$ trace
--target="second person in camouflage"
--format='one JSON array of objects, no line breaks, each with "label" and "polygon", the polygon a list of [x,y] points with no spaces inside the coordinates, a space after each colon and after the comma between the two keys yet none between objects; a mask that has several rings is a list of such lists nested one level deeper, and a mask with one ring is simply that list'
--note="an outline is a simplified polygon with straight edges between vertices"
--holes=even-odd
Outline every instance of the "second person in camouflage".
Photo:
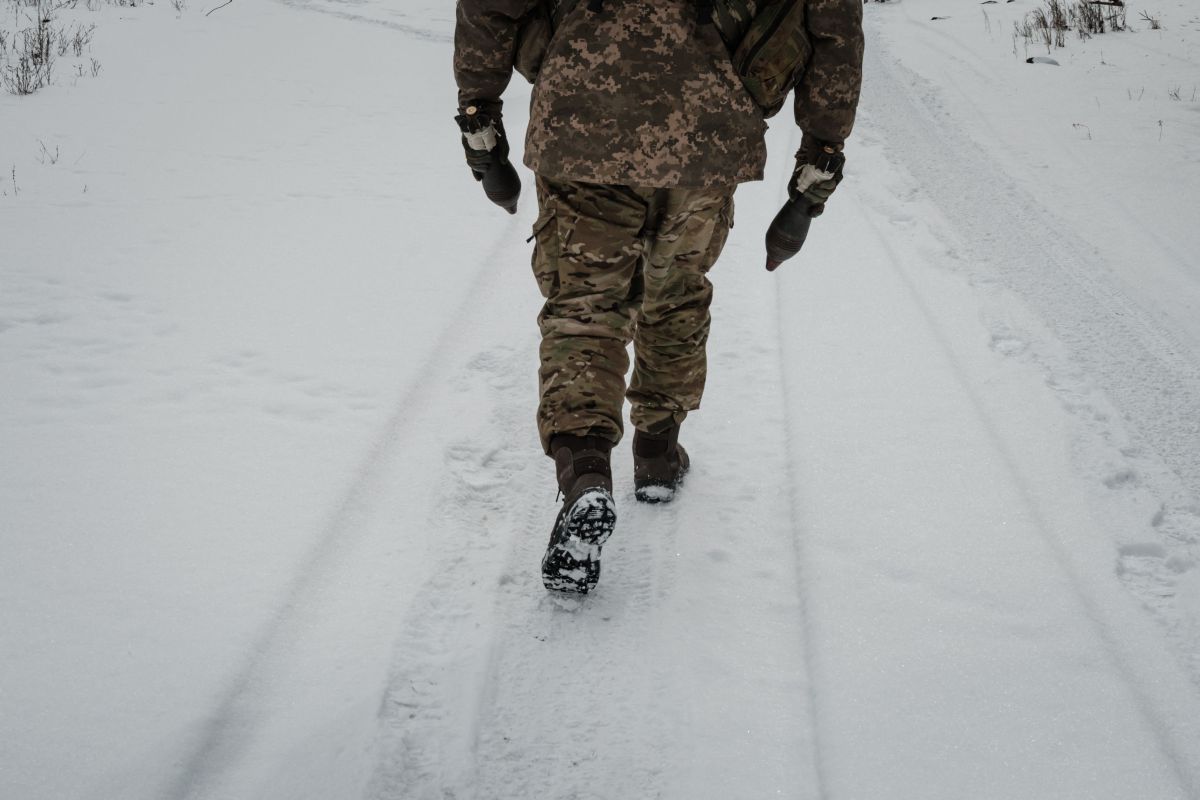
[{"label": "second person in camouflage", "polygon": [[[563,499],[543,564],[544,584],[552,589],[586,593],[598,581],[600,550],[616,524],[609,453],[622,436],[622,399],[631,400],[636,497],[641,501],[670,501],[690,462],[678,439],[681,422],[701,403],[713,288],[706,276],[719,256],[733,221],[733,192],[739,182],[761,179],[765,157],[763,114],[741,85],[720,35],[694,0],[581,0],[571,6],[551,40],[535,82],[524,161],[537,175],[538,218],[535,224],[534,272],[545,301],[541,314],[539,434],[545,451],[554,458]],[[841,148],[853,125],[861,77],[862,39],[860,0],[794,0],[806,4],[805,25],[813,52],[796,85],[795,118],[806,134],[795,173],[802,182],[814,183],[805,157],[820,145]],[[458,0],[455,58],[460,108],[478,107],[499,121],[502,94],[511,77],[520,29],[546,0]],[[627,392],[628,343],[634,344],[634,371]],[[827,180],[818,189],[827,195],[836,185]]]}]

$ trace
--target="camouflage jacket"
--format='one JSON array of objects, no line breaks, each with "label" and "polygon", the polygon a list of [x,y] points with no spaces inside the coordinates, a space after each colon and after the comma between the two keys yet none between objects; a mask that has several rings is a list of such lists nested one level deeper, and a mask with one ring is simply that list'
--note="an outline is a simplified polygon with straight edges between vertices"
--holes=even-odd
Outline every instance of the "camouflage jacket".
[{"label": "camouflage jacket", "polygon": [[[524,163],[536,172],[557,179],[632,186],[708,188],[761,179],[765,160],[765,120],[734,71],[727,48],[713,24],[698,24],[695,0],[605,0],[600,14],[589,11],[585,0],[580,0],[555,34],[534,85]],[[851,131],[858,101],[863,51],[861,0],[801,0],[806,3],[806,25],[813,53],[794,94],[796,122],[806,133],[826,140],[843,141]],[[476,102],[497,107],[512,75],[515,46],[521,21],[540,0],[458,0],[454,66],[461,106]]]}]

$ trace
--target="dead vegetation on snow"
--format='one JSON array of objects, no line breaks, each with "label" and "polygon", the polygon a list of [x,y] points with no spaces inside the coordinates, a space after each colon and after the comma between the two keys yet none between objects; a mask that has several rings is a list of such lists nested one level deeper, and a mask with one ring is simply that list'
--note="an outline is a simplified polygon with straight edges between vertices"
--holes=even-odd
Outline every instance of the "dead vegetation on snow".
[{"label": "dead vegetation on snow", "polygon": [[1068,34],[1074,32],[1081,40],[1109,32],[1128,31],[1127,8],[1123,0],[1044,0],[1043,5],[1028,13],[1021,22],[1014,22],[1014,46],[1019,39],[1023,39],[1026,45],[1037,43],[1044,45],[1048,52],[1054,47],[1065,47]]},{"label": "dead vegetation on snow", "polygon": [[[97,25],[79,18],[89,13],[95,13],[111,6],[131,8],[154,4],[148,0],[0,0],[0,87],[14,95],[30,95],[64,76],[76,80],[86,76],[97,77],[101,71],[101,62],[92,55],[92,43]],[[186,0],[169,0],[177,13],[182,13]]]}]

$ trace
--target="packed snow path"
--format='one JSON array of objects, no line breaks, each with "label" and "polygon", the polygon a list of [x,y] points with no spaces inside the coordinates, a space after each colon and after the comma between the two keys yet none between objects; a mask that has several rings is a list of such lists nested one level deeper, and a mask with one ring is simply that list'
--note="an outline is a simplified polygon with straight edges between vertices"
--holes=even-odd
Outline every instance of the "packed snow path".
[{"label": "packed snow path", "polygon": [[[761,234],[776,209],[797,137],[783,117],[773,127],[768,181],[738,190],[737,226],[718,268],[708,393],[684,434],[696,465],[676,503],[655,508],[633,502],[627,442],[616,453],[618,520],[597,593],[583,600],[548,597],[536,570],[556,508],[553,470],[534,439],[537,293],[527,265],[531,191],[515,219],[488,205],[465,171],[453,132],[449,5],[310,2],[233,6],[157,40],[173,80],[140,82],[132,100],[119,95],[141,61],[112,59],[108,102],[129,115],[96,149],[119,154],[124,135],[149,121],[177,148],[146,153],[95,207],[32,188],[2,200],[18,240],[10,291],[0,297],[0,363],[16,377],[0,394],[4,452],[29,454],[2,474],[5,559],[0,565],[0,796],[18,798],[479,798],[1113,799],[1200,798],[1200,588],[1196,565],[1200,340],[1183,310],[1200,299],[1168,214],[1135,234],[1149,268],[1174,288],[1132,287],[1109,252],[1091,248],[1013,163],[978,145],[988,111],[915,73],[924,52],[980,70],[951,35],[918,27],[931,2],[868,8],[868,79],[847,178],[802,254],[773,276],[762,270]],[[80,131],[87,115],[20,109],[23,134]],[[162,169],[178,175],[164,215],[131,200]],[[83,251],[44,232],[48,208],[92,233]],[[121,224],[125,203],[156,226],[143,236]],[[262,58],[264,30],[285,33],[290,45]],[[521,87],[507,103],[510,131],[523,127]],[[186,128],[168,103],[192,103]]]}]

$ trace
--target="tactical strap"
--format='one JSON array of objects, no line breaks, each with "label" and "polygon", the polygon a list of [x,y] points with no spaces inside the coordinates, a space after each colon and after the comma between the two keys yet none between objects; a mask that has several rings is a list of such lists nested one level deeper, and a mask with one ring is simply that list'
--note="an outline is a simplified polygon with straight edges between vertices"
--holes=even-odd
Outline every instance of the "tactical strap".
[{"label": "tactical strap", "polygon": [[556,434],[549,441],[549,453],[554,458],[560,491],[565,494],[569,493],[581,476],[588,474],[598,474],[611,481],[610,453],[612,446],[612,442],[597,436],[580,436]]},{"label": "tactical strap", "polygon": [[572,461],[572,467],[576,477],[586,474],[598,474],[610,476],[611,470],[609,459],[606,454],[592,453],[576,454]]},{"label": "tactical strap", "polygon": [[715,24],[722,38],[731,51],[740,43],[754,15],[754,9],[744,0],[721,0],[717,3],[710,0],[712,11],[712,20]]},{"label": "tactical strap", "polygon": [[633,441],[633,451],[635,456],[641,458],[655,458],[672,454],[676,449],[680,430],[678,425],[671,421],[668,428],[662,432],[653,434],[636,429]]}]

